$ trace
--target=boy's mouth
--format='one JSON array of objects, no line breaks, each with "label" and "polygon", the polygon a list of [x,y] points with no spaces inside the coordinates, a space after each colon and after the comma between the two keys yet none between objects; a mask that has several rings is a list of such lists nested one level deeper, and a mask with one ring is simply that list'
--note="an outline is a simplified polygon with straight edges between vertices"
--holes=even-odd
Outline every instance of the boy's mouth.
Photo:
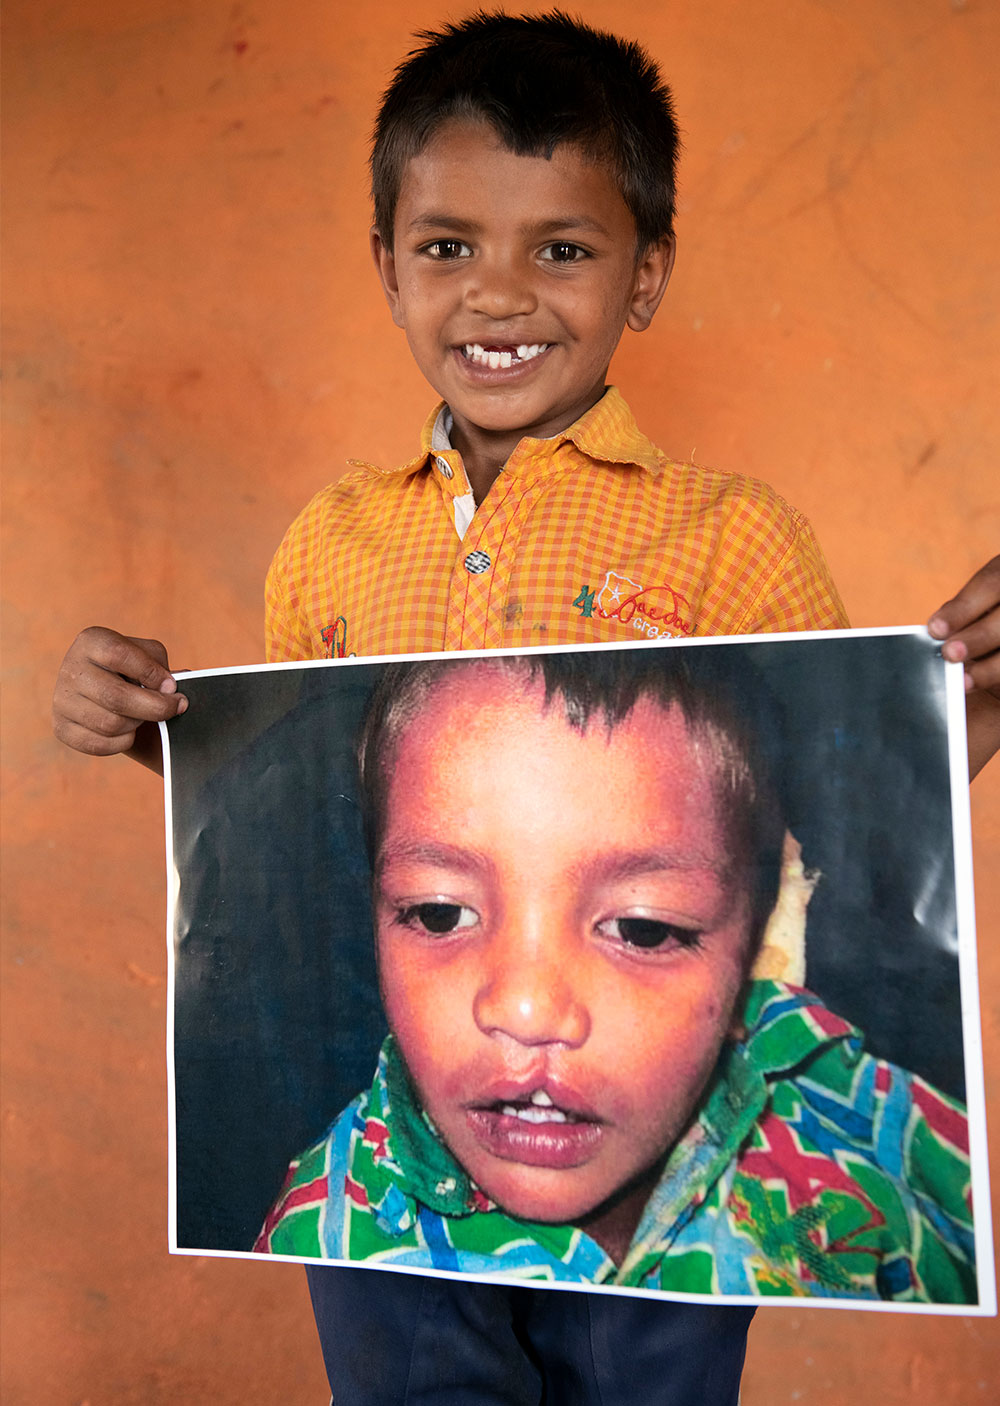
[{"label": "boy's mouth", "polygon": [[544,1090],[539,1089],[532,1092],[526,1100],[493,1103],[492,1110],[503,1116],[514,1117],[528,1123],[536,1124],[590,1121],[575,1113],[559,1108]]},{"label": "boy's mouth", "polygon": [[502,1160],[555,1169],[565,1169],[580,1165],[591,1157],[604,1138],[605,1128],[603,1121],[588,1109],[559,1107],[545,1089],[538,1088],[523,1094],[508,1095],[466,1107],[466,1116],[471,1130],[482,1147]]},{"label": "boy's mouth", "polygon": [[529,344],[484,346],[477,343],[463,345],[462,350],[465,359],[474,365],[491,370],[507,369],[533,360],[549,349],[549,344]]}]

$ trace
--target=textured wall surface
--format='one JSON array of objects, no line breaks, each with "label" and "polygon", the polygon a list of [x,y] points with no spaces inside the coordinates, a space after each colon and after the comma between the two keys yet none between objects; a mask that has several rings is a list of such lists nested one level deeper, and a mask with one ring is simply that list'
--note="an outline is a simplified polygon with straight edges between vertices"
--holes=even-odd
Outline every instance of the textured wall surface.
[{"label": "textured wall surface", "polygon": [[[296,1267],[167,1256],[162,803],[156,780],[123,760],[91,761],[58,748],[47,728],[56,665],[77,629],[94,622],[164,639],[178,668],[247,663],[261,659],[261,583],[271,552],[295,511],[352,456],[395,462],[413,453],[416,428],[432,402],[383,306],[367,255],[366,138],[379,92],[414,29],[467,10],[418,0],[355,7],[338,0],[47,0],[7,0],[6,23],[5,943],[3,962],[3,1399],[8,1406],[325,1401],[303,1275]],[[648,434],[672,453],[764,476],[813,519],[855,624],[895,624],[925,619],[1000,543],[997,372],[997,0],[581,0],[573,9],[645,41],[674,84],[685,137],[679,255],[672,287],[651,331],[625,340],[613,370]],[[992,1321],[774,1309],[758,1315],[743,1395],[747,1405],[988,1401],[1000,1337]],[[987,1074],[994,1092],[1000,1055],[1000,763],[973,786]]]}]

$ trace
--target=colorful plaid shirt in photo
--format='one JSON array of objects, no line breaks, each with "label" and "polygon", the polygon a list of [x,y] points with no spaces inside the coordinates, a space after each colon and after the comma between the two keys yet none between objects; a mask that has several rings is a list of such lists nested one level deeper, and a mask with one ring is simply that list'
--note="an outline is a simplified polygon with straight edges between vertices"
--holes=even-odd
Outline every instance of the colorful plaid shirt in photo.
[{"label": "colorful plaid shirt in photo", "polygon": [[861,1035],[809,993],[774,981],[758,981],[750,989],[744,1042],[726,1049],[697,1121],[672,1152],[621,1267],[579,1228],[518,1221],[493,1204],[470,1180],[415,1105],[409,1079],[391,1035],[384,1045],[373,1086],[345,1109],[322,1140],[292,1163],[284,1187],[254,1246],[260,1252],[542,1280],[625,1286],[700,1294],[821,1296],[943,1303],[974,1303],[976,1292],[965,1110],[917,1076],[863,1053]]},{"label": "colorful plaid shirt in photo", "polygon": [[763,482],[668,459],[641,434],[620,392],[611,387],[600,402],[565,431],[550,439],[522,439],[473,516],[456,515],[456,503],[471,502],[463,462],[441,428],[445,407],[438,406],[423,428],[420,453],[405,466],[386,470],[362,463],[319,493],[292,524],[271,564],[266,591],[267,658],[272,661],[449,650],[555,645],[844,627],[846,616],[810,526]]}]

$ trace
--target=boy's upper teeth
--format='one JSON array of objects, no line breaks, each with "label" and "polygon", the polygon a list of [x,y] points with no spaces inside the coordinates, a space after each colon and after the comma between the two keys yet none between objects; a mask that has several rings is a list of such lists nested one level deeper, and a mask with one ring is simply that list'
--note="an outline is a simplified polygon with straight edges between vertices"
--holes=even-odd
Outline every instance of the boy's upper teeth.
[{"label": "boy's upper teeth", "polygon": [[533,359],[546,349],[548,344],[521,344],[516,347],[499,347],[485,348],[480,344],[465,344],[464,351],[467,358],[477,364],[486,366],[490,369],[508,369],[513,363],[515,358],[521,362]]},{"label": "boy's upper teeth", "polygon": [[571,1121],[570,1116],[562,1110],[556,1107],[544,1091],[536,1091],[531,1094],[528,1103],[503,1104],[500,1111],[503,1115],[531,1123],[565,1123]]}]

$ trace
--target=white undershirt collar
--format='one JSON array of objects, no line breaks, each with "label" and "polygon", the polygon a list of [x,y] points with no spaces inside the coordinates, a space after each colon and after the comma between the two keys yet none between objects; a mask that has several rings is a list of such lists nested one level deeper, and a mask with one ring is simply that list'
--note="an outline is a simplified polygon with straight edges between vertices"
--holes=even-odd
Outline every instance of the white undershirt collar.
[{"label": "white undershirt collar", "polygon": [[[444,405],[438,415],[431,433],[431,451],[437,453],[454,450],[450,438],[454,423],[452,414],[448,406]],[[470,487],[467,493],[455,496],[453,501],[455,529],[461,541],[472,522],[476,507],[473,491]]]}]

